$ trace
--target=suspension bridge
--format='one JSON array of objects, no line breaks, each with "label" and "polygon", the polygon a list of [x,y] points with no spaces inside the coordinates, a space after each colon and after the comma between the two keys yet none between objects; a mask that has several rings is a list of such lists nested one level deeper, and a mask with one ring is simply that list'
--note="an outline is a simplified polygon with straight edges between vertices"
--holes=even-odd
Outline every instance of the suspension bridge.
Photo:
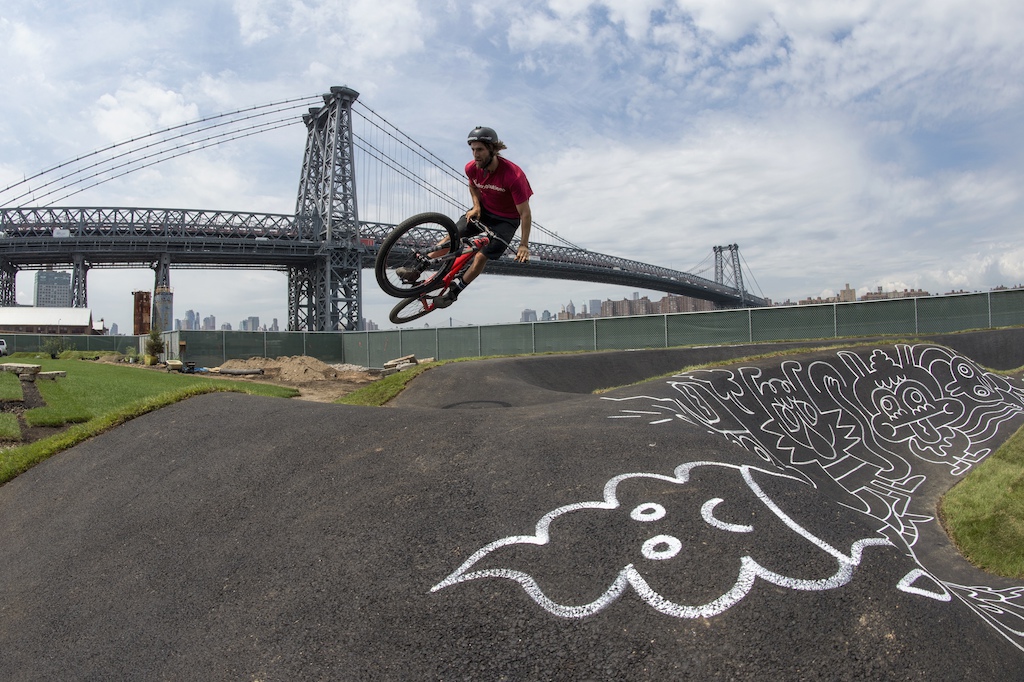
[{"label": "suspension bridge", "polygon": [[[154,291],[171,291],[170,268],[247,269],[268,268],[288,273],[288,329],[298,331],[354,330],[361,328],[362,271],[371,269],[379,245],[398,220],[428,210],[454,215],[464,212],[468,195],[464,174],[440,159],[360,101],[356,90],[336,86],[322,96],[279,102],[205,118],[118,143],[63,163],[0,190],[0,306],[16,306],[15,278],[19,271],[68,266],[72,271],[72,306],[87,307],[87,275],[91,268],[151,268],[155,271]],[[294,214],[274,214],[215,210],[55,206],[75,195],[103,183],[197,150],[298,123],[297,107],[308,109],[300,116],[308,131]],[[763,306],[768,302],[744,289],[738,245],[714,246],[714,279],[588,250],[575,245],[535,222],[529,263],[502,259],[488,265],[491,274],[586,281],[649,289],[710,301],[720,307]],[[154,313],[154,327],[168,331],[173,322]],[[538,231],[551,241],[536,239]]]}]

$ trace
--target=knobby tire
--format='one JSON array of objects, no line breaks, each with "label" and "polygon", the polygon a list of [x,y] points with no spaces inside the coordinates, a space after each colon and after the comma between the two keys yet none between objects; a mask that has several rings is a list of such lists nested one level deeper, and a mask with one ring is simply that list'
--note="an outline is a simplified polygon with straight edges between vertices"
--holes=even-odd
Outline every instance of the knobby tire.
[{"label": "knobby tire", "polygon": [[457,247],[459,242],[455,222],[443,214],[430,212],[412,216],[401,223],[384,239],[375,261],[375,274],[380,288],[389,295],[401,298],[414,297],[439,287],[443,278],[452,268],[452,260],[445,260],[424,271],[416,283],[405,282],[394,272],[400,267],[414,267],[417,263],[414,252],[425,254],[431,252],[436,243],[447,235],[450,244]]},{"label": "knobby tire", "polygon": [[436,309],[435,307],[426,308],[422,299],[418,297],[411,297],[403,300],[396,305],[391,311],[389,317],[390,321],[394,324],[401,324],[421,318]]}]

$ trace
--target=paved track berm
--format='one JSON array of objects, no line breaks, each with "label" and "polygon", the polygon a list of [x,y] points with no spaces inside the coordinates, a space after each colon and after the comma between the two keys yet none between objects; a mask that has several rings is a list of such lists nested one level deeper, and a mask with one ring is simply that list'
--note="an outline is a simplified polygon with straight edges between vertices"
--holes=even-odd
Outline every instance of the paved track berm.
[{"label": "paved track berm", "polygon": [[164,679],[331,680],[1024,679],[1024,587],[975,570],[957,556],[934,517],[937,498],[1024,423],[1024,389],[1018,381],[993,374],[946,345],[878,343],[847,349],[816,350],[684,372],[683,367],[770,351],[766,346],[600,353],[454,363],[423,373],[387,408],[364,408],[229,394],[204,395],[151,413],[60,454],[0,488],[0,672],[8,680]]}]

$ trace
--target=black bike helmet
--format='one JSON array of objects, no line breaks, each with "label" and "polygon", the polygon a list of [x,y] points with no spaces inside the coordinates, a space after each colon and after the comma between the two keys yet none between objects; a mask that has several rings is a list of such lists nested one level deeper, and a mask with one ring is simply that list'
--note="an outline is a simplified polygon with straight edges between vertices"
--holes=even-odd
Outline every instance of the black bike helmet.
[{"label": "black bike helmet", "polygon": [[492,128],[480,126],[478,126],[469,133],[467,140],[467,144],[477,141],[490,145],[496,144],[500,142],[496,132]]}]

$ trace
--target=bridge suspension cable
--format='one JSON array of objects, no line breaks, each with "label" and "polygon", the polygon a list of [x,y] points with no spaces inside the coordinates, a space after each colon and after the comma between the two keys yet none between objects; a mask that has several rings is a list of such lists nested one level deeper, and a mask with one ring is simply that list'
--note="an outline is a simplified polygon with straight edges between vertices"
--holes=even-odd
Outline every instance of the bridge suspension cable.
[{"label": "bridge suspension cable", "polygon": [[[361,219],[371,219],[366,209],[372,208],[376,213],[372,220],[388,223],[396,223],[413,214],[430,210],[442,212],[454,210],[460,213],[466,209],[467,179],[461,170],[456,169],[395,126],[380,114],[358,100],[353,105],[353,110],[358,112],[364,123],[363,134],[354,134],[356,148],[367,157],[392,170],[409,183],[410,187],[384,186],[390,179],[379,175],[370,182],[363,182],[360,209]],[[533,228],[561,244],[579,250],[583,249],[534,221]],[[432,198],[429,205],[424,206],[422,199],[418,200],[412,188],[426,191]],[[374,164],[357,163],[357,168],[367,169],[372,174]]]},{"label": "bridge suspension cable", "polygon": [[[108,181],[194,151],[297,123],[295,109],[304,108],[320,97],[307,96],[264,104],[209,116],[124,140],[52,166],[0,189],[0,207],[6,207],[26,197],[32,197],[33,201],[50,197],[119,169],[134,166],[130,169],[63,195],[52,201],[59,201]],[[146,150],[167,145],[177,140],[185,140],[156,152],[116,163]],[[65,169],[70,170],[38,186],[29,183]],[[108,153],[128,147],[126,151],[104,157],[90,163],[84,163]],[[289,116],[269,120],[265,119],[283,112],[290,112]],[[212,130],[224,127],[232,128],[226,132],[208,134]],[[22,193],[2,200],[2,196],[13,190]],[[40,194],[45,188],[52,188]]]},{"label": "bridge suspension cable", "polygon": [[703,276],[707,273],[712,273],[713,277],[714,261],[714,252],[712,251],[707,253],[703,259],[695,266],[686,271],[694,275]]},{"label": "bridge suspension cable", "polygon": [[[108,165],[108,160],[96,165],[105,165],[102,169],[69,182],[64,183],[53,189],[38,195],[34,190],[19,196],[18,198],[30,195],[36,200],[48,197],[78,185],[83,185],[58,197],[49,203],[55,203],[110,181],[169,160],[213,146],[295,124],[294,116],[287,118],[253,125],[239,131],[230,131],[194,140],[125,161],[119,164]],[[103,177],[103,179],[87,184],[88,180]],[[134,150],[116,157],[120,158],[139,150]],[[123,168],[129,168],[117,173],[113,173]],[[1,205],[6,206],[11,202]]]},{"label": "bridge suspension cable", "polygon": [[763,291],[758,283],[754,277],[753,273],[749,265],[746,261],[741,251],[740,254],[740,258],[742,262],[744,269],[748,275],[750,279],[754,282],[758,295],[762,298],[766,298]]},{"label": "bridge suspension cable", "polygon": [[[296,111],[322,101],[322,96],[306,96],[277,101],[208,116],[123,140],[51,166],[0,189],[0,207],[25,205],[24,200],[54,204],[98,186],[181,156],[297,123]],[[447,213],[460,213],[466,209],[466,180],[462,172],[431,152],[370,107],[356,102],[364,131],[353,135],[357,150],[365,156],[363,162],[357,164],[361,178],[363,217],[371,221],[395,223],[415,213],[431,210]],[[579,250],[583,249],[535,221],[533,228],[560,244]],[[429,196],[427,207],[423,205],[423,191]],[[269,118],[282,112],[289,115]]]}]

